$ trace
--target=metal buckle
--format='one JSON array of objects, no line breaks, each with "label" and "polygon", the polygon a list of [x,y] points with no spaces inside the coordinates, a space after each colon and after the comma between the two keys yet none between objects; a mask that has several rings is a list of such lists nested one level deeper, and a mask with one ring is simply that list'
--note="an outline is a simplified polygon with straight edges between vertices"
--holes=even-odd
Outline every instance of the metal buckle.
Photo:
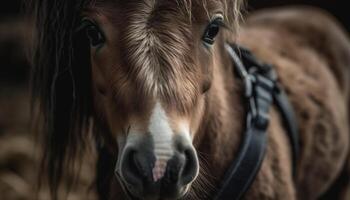
[{"label": "metal buckle", "polygon": [[273,94],[276,88],[276,82],[269,77],[262,75],[257,71],[253,71],[249,73],[249,82],[247,87],[251,87],[250,92],[251,90],[251,95],[247,97],[249,102],[248,119],[247,127],[254,125],[257,129],[266,130],[268,126],[269,122],[269,116],[268,114],[270,106],[273,101]]},{"label": "metal buckle", "polygon": [[259,95],[257,93],[257,88],[259,87],[263,88],[267,91],[271,89],[271,93],[274,86],[274,81],[266,77],[259,77],[259,67],[255,66],[251,66],[248,71],[244,65],[240,58],[231,46],[225,43],[225,48],[233,60],[235,64],[235,68],[239,75],[243,81],[245,92],[245,97],[248,101],[248,110],[246,126],[247,128],[251,128],[253,124],[257,128],[263,130],[267,128],[269,121],[268,117],[264,110],[258,107],[261,100]]}]

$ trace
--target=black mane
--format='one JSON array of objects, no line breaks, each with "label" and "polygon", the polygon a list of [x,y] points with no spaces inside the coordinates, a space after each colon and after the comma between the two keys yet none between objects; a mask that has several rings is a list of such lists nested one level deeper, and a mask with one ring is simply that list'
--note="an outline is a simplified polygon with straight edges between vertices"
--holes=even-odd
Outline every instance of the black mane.
[{"label": "black mane", "polygon": [[57,199],[57,189],[65,170],[72,169],[72,161],[81,153],[84,148],[88,133],[89,119],[91,115],[91,99],[89,50],[83,34],[75,31],[80,22],[80,12],[89,1],[85,0],[34,0],[27,3],[27,7],[31,15],[35,21],[34,44],[32,52],[32,75],[31,79],[32,89],[32,105],[33,113],[35,113],[35,105],[39,105],[39,115],[35,117],[35,122],[39,125],[37,129],[43,137],[43,141],[44,147],[43,152],[42,169],[47,172],[49,185],[51,190],[53,199]]}]

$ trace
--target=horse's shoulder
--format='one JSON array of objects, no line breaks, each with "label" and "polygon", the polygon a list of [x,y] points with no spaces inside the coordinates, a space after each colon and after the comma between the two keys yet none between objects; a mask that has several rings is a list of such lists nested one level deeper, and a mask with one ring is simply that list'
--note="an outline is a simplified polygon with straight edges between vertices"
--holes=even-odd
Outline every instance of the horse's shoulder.
[{"label": "horse's shoulder", "polygon": [[330,14],[326,11],[322,9],[314,7],[308,6],[289,6],[285,7],[280,7],[276,8],[264,9],[252,13],[248,16],[246,21],[248,25],[253,24],[276,25],[281,28],[288,29],[296,31],[301,30],[299,31],[305,30],[322,32],[329,33],[334,30],[339,31],[339,29],[343,29],[335,17]]},{"label": "horse's shoulder", "polygon": [[310,44],[317,45],[327,44],[328,45],[346,48],[350,48],[349,37],[344,29],[337,20],[337,19],[324,10],[318,8],[306,6],[295,6],[293,7],[286,7],[262,10],[254,13],[248,17],[246,22],[247,26],[266,26],[274,29],[278,31],[284,31],[289,33],[304,40],[309,40]]}]

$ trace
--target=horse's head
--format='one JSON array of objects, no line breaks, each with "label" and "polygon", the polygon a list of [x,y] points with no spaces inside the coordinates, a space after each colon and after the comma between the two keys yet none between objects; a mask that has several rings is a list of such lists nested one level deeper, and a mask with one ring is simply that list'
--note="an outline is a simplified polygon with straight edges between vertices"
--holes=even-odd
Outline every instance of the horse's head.
[{"label": "horse's head", "polygon": [[[207,97],[206,93],[210,88],[213,76],[213,68],[217,61],[217,43],[223,44],[223,38],[219,31],[222,26],[230,27],[240,1],[228,0],[215,0],[197,1],[193,0],[169,1],[146,0],[130,1],[110,1],[85,2],[79,19],[71,20],[79,28],[71,34],[79,37],[78,47],[73,47],[73,53],[83,46],[89,46],[89,66],[82,66],[86,61],[75,62],[73,56],[71,64],[77,63],[81,67],[73,69],[65,75],[73,79],[63,78],[60,86],[60,70],[50,72],[57,75],[49,79],[49,86],[44,93],[52,97],[44,100],[53,103],[45,106],[58,106],[50,101],[55,98],[55,103],[59,103],[59,95],[63,96],[57,88],[69,84],[72,94],[77,96],[68,99],[68,104],[55,108],[58,113],[67,111],[59,109],[71,109],[70,115],[63,121],[76,120],[72,116],[72,111],[90,113],[81,105],[89,105],[84,100],[89,92],[82,88],[91,86],[91,95],[92,115],[101,135],[108,135],[117,142],[118,157],[116,171],[128,191],[137,197],[150,198],[179,198],[185,194],[199,172],[199,163],[193,142],[202,126],[205,113]],[[83,129],[71,124],[66,128],[69,132]],[[85,71],[80,76],[90,76],[80,83],[79,70]],[[83,55],[87,55],[80,52],[74,55],[83,59]],[[64,11],[63,19],[71,15]],[[86,123],[81,119],[80,125],[85,127]],[[62,69],[61,76],[67,72]],[[57,113],[49,113],[49,115],[57,115]],[[77,114],[79,120],[82,114]],[[55,28],[60,29],[59,23]],[[62,9],[68,8],[62,5]],[[38,33],[45,37],[44,33]],[[90,66],[91,70],[86,70]]]}]

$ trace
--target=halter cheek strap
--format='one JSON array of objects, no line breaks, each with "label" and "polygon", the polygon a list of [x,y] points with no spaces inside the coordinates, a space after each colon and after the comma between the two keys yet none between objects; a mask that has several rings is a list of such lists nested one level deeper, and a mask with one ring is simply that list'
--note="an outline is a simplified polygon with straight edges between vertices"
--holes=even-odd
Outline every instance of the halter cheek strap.
[{"label": "halter cheek strap", "polygon": [[226,44],[225,47],[233,62],[236,71],[244,83],[245,89],[245,97],[247,104],[247,109],[246,130],[238,154],[226,174],[215,200],[232,200],[241,199],[253,182],[262,164],[267,146],[267,130],[269,122],[269,111],[274,103],[279,110],[283,119],[284,125],[287,130],[289,140],[291,145],[293,164],[293,175],[295,175],[297,157],[299,149],[298,142],[298,129],[293,110],[286,95],[277,82],[277,76],[272,66],[259,62],[248,50],[238,46]]}]

